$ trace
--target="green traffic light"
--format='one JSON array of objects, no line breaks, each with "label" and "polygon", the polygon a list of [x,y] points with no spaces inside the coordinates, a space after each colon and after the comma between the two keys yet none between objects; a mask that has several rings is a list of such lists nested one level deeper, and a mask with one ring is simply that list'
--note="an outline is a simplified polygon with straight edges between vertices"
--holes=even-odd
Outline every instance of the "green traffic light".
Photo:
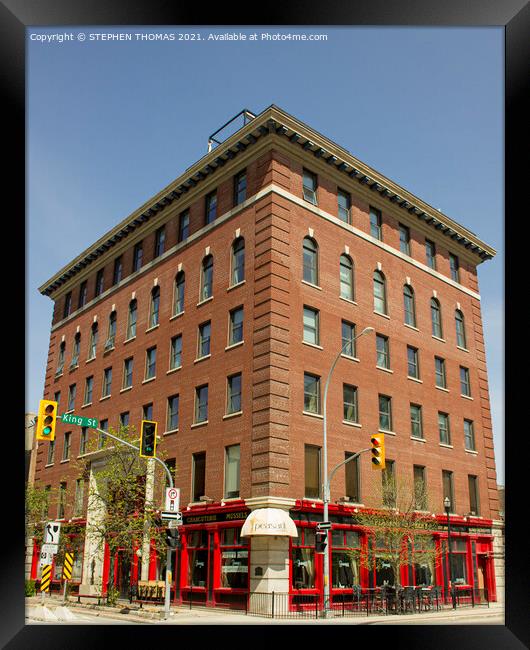
[{"label": "green traffic light", "polygon": [[43,435],[49,435],[51,432],[51,427],[45,427],[43,430]]}]

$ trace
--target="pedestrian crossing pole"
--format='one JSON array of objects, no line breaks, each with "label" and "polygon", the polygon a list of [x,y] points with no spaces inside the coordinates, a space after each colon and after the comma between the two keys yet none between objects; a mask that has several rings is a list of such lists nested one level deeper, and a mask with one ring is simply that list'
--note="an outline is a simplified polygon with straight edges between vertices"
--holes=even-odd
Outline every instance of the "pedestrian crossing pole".
[{"label": "pedestrian crossing pole", "polygon": [[63,567],[62,576],[64,583],[63,602],[66,602],[67,581],[71,580],[74,555],[73,553],[65,552],[65,555],[63,563]]}]

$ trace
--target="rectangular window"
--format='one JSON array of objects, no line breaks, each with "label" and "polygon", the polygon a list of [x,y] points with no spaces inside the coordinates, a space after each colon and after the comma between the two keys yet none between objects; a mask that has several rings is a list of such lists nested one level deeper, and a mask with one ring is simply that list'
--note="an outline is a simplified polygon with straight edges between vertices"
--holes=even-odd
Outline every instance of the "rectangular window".
[{"label": "rectangular window", "polygon": [[102,392],[102,397],[110,396],[111,392],[112,380],[112,367],[110,367],[106,369],[105,368],[104,372]]},{"label": "rectangular window", "polygon": [[383,395],[379,395],[379,429],[385,431],[392,431],[392,424],[391,401],[391,397]]},{"label": "rectangular window", "polygon": [[371,206],[370,207],[370,234],[375,238],[382,241],[382,220],[381,211]]},{"label": "rectangular window", "polygon": [[247,181],[246,176],[246,170],[243,170],[234,177],[234,206],[238,205],[246,200]]},{"label": "rectangular window", "polygon": [[208,385],[204,385],[196,388],[195,395],[195,423],[206,422],[208,419]]},{"label": "rectangular window", "polygon": [[69,386],[67,411],[71,411],[74,410],[75,406],[76,388],[76,384],[73,384]]},{"label": "rectangular window", "polygon": [[48,465],[53,464],[54,460],[55,444],[55,439],[54,441],[50,441],[48,444],[48,448],[47,463]]},{"label": "rectangular window", "polygon": [[474,430],[474,426],[473,421],[464,419],[464,433],[465,449],[472,451],[476,451]]},{"label": "rectangular window", "polygon": [[201,496],[205,496],[205,468],[206,452],[199,452],[192,455],[192,484],[193,486],[192,501],[198,502]]},{"label": "rectangular window", "polygon": [[305,445],[305,454],[304,458],[305,462],[305,489],[304,496],[307,498],[320,498],[321,494],[320,461],[320,455],[321,451],[320,447]]},{"label": "rectangular window", "polygon": [[318,205],[317,198],[317,176],[304,168],[303,173],[303,195],[304,199],[314,205]]},{"label": "rectangular window", "polygon": [[211,325],[211,321],[209,321],[200,325],[198,331],[198,358],[204,357],[210,354]]},{"label": "rectangular window", "polygon": [[303,311],[303,340],[306,342],[317,345],[319,344],[319,310],[304,306]]},{"label": "rectangular window", "polygon": [[156,346],[153,346],[146,351],[146,356],[145,379],[153,379],[156,375]]},{"label": "rectangular window", "polygon": [[87,297],[87,282],[86,280],[81,283],[79,292],[78,307],[78,308],[82,308],[86,303]]},{"label": "rectangular window", "polygon": [[406,255],[410,255],[410,231],[408,227],[402,224],[399,224],[400,247],[400,251]]},{"label": "rectangular window", "polygon": [[217,215],[217,192],[215,191],[207,195],[205,201],[205,225],[212,223],[216,219]]},{"label": "rectangular window", "polygon": [[435,356],[435,371],[436,385],[437,387],[446,388],[446,381],[445,360]]},{"label": "rectangular window", "polygon": [[189,210],[187,210],[180,214],[179,222],[178,243],[186,241],[189,236],[189,225],[190,221]]},{"label": "rectangular window", "polygon": [[130,302],[128,314],[127,333],[127,340],[129,340],[136,337],[137,321],[137,302],[138,301],[134,300]]},{"label": "rectangular window", "polygon": [[61,394],[61,391],[56,391],[54,395],[54,402],[55,400],[58,404],[58,406],[59,406]]},{"label": "rectangular window", "polygon": [[229,330],[229,339],[228,344],[233,345],[243,341],[243,307],[239,307],[230,311]]},{"label": "rectangular window", "polygon": [[182,364],[182,335],[180,334],[175,336],[171,339],[170,362],[170,369],[180,368]]},{"label": "rectangular window", "polygon": [[86,378],[85,387],[84,401],[84,405],[87,405],[92,403],[93,386],[93,376],[91,376]]},{"label": "rectangular window", "polygon": [[95,295],[96,297],[100,295],[103,291],[104,289],[104,269],[99,269],[96,276],[95,287]]},{"label": "rectangular window", "polygon": [[179,395],[175,395],[168,398],[167,414],[167,418],[166,431],[172,431],[177,430],[179,425]]},{"label": "rectangular window", "polygon": [[240,493],[240,445],[238,444],[227,447],[225,453],[225,498],[234,498],[239,497]]},{"label": "rectangular window", "polygon": [[342,354],[355,358],[356,353],[355,346],[355,324],[342,320],[341,324],[342,340]]},{"label": "rectangular window", "polygon": [[113,278],[113,285],[117,284],[121,281],[122,277],[122,258],[120,255],[119,257],[115,259],[114,265]]},{"label": "rectangular window", "polygon": [[350,422],[357,423],[359,422],[358,415],[358,408],[357,387],[347,384],[343,384],[343,417],[345,421]]},{"label": "rectangular window", "polygon": [[435,245],[432,241],[425,239],[426,256],[426,260],[427,264],[431,269],[436,270],[436,252]]},{"label": "rectangular window", "polygon": [[[98,449],[102,449],[105,445],[107,437],[103,434],[99,432],[98,443]],[[99,429],[103,430],[104,431],[108,431],[108,419],[101,419],[100,422]]]},{"label": "rectangular window", "polygon": [[123,384],[122,388],[129,388],[132,386],[133,370],[133,357],[124,360],[123,377]]},{"label": "rectangular window", "polygon": [[419,365],[418,350],[411,346],[407,346],[408,375],[410,377],[414,378],[419,379],[420,375],[419,370]]},{"label": "rectangular window", "polygon": [[416,438],[423,439],[422,413],[422,409],[420,405],[410,403],[411,436]]},{"label": "rectangular window", "polygon": [[415,506],[416,510],[420,510],[424,511],[427,510],[427,499],[425,466],[414,465],[413,471],[414,479],[414,490]]},{"label": "rectangular window", "polygon": [[165,247],[165,226],[161,226],[155,233],[155,245],[154,256],[155,258],[163,254]]},{"label": "rectangular window", "polygon": [[469,498],[470,510],[470,515],[480,516],[479,500],[478,481],[478,477],[473,475],[468,475]]},{"label": "rectangular window", "polygon": [[450,269],[451,273],[451,277],[454,281],[459,282],[459,261],[457,256],[450,253],[449,252]]},{"label": "rectangular window", "polygon": [[144,405],[142,411],[142,419],[145,420],[152,421],[153,419],[153,405],[154,404],[151,403]]},{"label": "rectangular window", "polygon": [[75,496],[74,507],[74,511],[73,513],[75,517],[81,516],[83,511],[83,503],[84,483],[84,479],[80,478],[76,480]]},{"label": "rectangular window", "polygon": [[227,414],[238,413],[241,411],[241,373],[237,373],[227,378]]},{"label": "rectangular window", "polygon": [[133,253],[133,261],[132,272],[135,272],[141,269],[143,257],[143,242],[139,242],[134,246]]},{"label": "rectangular window", "polygon": [[70,456],[71,436],[71,432],[65,432],[64,436],[63,451],[62,460],[68,460]]},{"label": "rectangular window", "polygon": [[87,453],[88,437],[88,429],[87,427],[83,427],[81,428],[80,439],[80,444],[79,455],[83,455],[83,454]]},{"label": "rectangular window", "polygon": [[471,396],[470,382],[469,369],[464,367],[460,366],[460,376],[461,390],[461,394],[465,396]]},{"label": "rectangular window", "polygon": [[320,377],[308,373],[304,373],[304,411],[311,413],[320,414]]},{"label": "rectangular window", "polygon": [[[361,500],[360,491],[360,476],[359,455],[355,459],[350,461],[345,464],[345,495],[352,501],[359,504]],[[349,458],[355,454],[352,452],[345,452],[345,459]]]},{"label": "rectangular window", "polygon": [[338,216],[342,221],[346,223],[351,224],[351,197],[349,193],[343,190],[338,189],[337,197],[338,203]]},{"label": "rectangular window", "polygon": [[395,464],[394,460],[386,459],[385,462],[385,467],[382,471],[382,504],[388,507],[396,507],[396,490]]},{"label": "rectangular window", "polygon": [[443,500],[448,498],[450,502],[449,510],[450,514],[455,512],[454,494],[453,485],[453,472],[446,470],[442,470],[443,494]]},{"label": "rectangular window", "polygon": [[119,422],[120,428],[125,428],[129,426],[130,420],[130,413],[128,412],[121,412],[119,416]]},{"label": "rectangular window", "polygon": [[438,412],[438,423],[440,439],[440,443],[450,445],[451,443],[450,435],[449,418],[448,414],[440,412]]},{"label": "rectangular window", "polygon": [[376,365],[381,368],[390,369],[389,342],[388,337],[378,334],[376,336]]},{"label": "rectangular window", "polygon": [[67,484],[66,482],[61,482],[59,488],[59,495],[57,515],[57,519],[64,519],[65,515],[66,496]]},{"label": "rectangular window", "polygon": [[65,318],[69,316],[71,312],[72,302],[72,294],[70,291],[65,297],[63,313],[63,318]]}]

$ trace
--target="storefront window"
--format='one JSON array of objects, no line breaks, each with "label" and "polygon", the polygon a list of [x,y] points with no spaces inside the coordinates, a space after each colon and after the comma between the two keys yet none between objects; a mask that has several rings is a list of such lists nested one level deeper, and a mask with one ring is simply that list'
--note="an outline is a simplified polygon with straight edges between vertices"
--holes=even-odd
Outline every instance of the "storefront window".
[{"label": "storefront window", "polygon": [[451,539],[451,551],[452,577],[455,585],[462,584],[468,584],[466,563],[467,553],[467,543],[465,539]]},{"label": "storefront window", "polygon": [[221,559],[221,565],[220,586],[227,588],[235,588],[246,589],[248,586],[248,548],[244,547],[239,535],[241,528],[228,528],[220,531]]},{"label": "storefront window", "polygon": [[292,586],[296,589],[311,589],[315,588],[315,533],[314,529],[297,527],[298,538],[293,539],[292,556]]},{"label": "storefront window", "polygon": [[419,536],[414,541],[414,562],[415,584],[418,586],[430,586],[434,585],[434,565],[435,545],[433,537]]},{"label": "storefront window", "polygon": [[332,588],[351,588],[355,585],[359,585],[359,564],[358,552],[360,547],[359,534],[355,531],[334,530],[332,533]]},{"label": "storefront window", "polygon": [[194,531],[188,534],[188,584],[194,587],[206,587],[208,568],[208,544],[207,531],[201,530],[199,531]]}]

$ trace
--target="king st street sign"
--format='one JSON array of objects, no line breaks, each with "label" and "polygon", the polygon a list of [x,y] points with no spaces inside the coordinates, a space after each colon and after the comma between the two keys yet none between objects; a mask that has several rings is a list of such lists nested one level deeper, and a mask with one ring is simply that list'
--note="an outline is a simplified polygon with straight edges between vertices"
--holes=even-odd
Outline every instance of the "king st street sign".
[{"label": "king st street sign", "polygon": [[94,418],[89,418],[80,416],[70,413],[65,413],[61,415],[61,422],[69,424],[73,424],[84,427],[97,428],[98,426],[98,420]]}]

